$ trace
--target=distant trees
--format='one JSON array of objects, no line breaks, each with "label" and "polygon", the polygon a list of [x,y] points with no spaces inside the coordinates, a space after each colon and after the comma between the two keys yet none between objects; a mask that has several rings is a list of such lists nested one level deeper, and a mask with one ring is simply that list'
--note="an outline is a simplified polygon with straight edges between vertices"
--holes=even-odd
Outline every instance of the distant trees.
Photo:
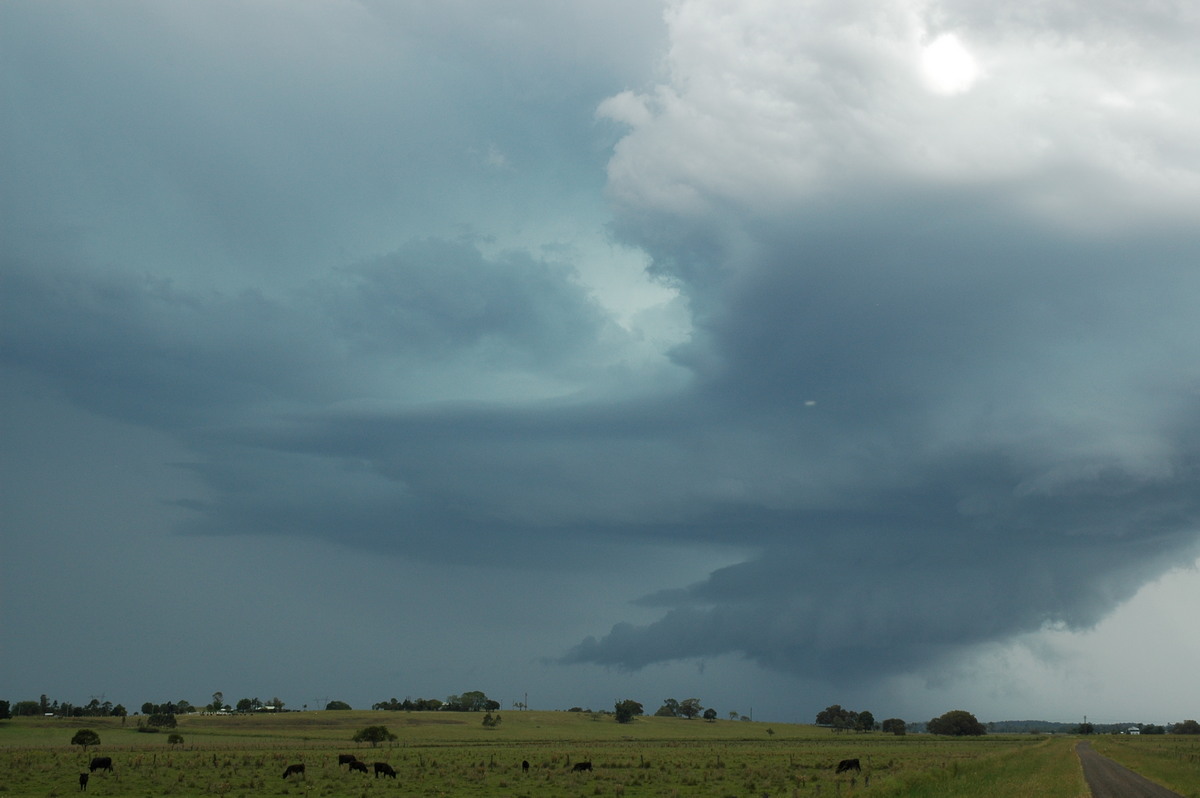
[{"label": "distant trees", "polygon": [[892,718],[882,721],[881,730],[886,733],[892,733],[895,735],[906,735],[907,727],[904,720],[896,718]]},{"label": "distant trees", "polygon": [[167,743],[172,746],[184,744],[184,739],[181,734],[175,733],[171,733],[167,739]]},{"label": "distant trees", "polygon": [[934,734],[952,736],[981,736],[986,734],[986,727],[972,714],[962,710],[952,710],[936,718],[931,719],[927,724],[927,732]]},{"label": "distant trees", "polygon": [[143,715],[167,715],[186,714],[195,710],[195,707],[185,700],[181,700],[177,702],[166,702],[162,704],[155,704],[151,702],[146,702],[141,705],[141,711]]},{"label": "distant trees", "polygon": [[31,716],[43,714],[38,702],[30,700],[18,701],[14,706],[12,711],[14,715],[19,717],[24,716]]},{"label": "distant trees", "polygon": [[832,727],[836,731],[854,730],[859,731],[869,731],[875,729],[875,722],[873,714],[868,711],[858,712],[846,709],[836,704],[828,707],[817,714],[815,721],[817,725]]},{"label": "distant trees", "polygon": [[664,701],[662,706],[655,712],[655,716],[664,717],[680,717],[691,719],[701,715],[704,709],[699,699],[695,698],[690,698],[680,701],[673,698],[669,698]]},{"label": "distant trees", "polygon": [[487,697],[482,691],[471,691],[458,695],[452,695],[447,697],[445,704],[442,708],[448,711],[495,711],[501,708],[500,703]]},{"label": "distant trees", "polygon": [[328,710],[351,710],[352,708],[347,702],[336,700],[327,702],[325,709]]},{"label": "distant trees", "polygon": [[0,719],[7,719],[12,718],[10,702],[6,700],[0,701]]},{"label": "distant trees", "polygon": [[1075,734],[1086,735],[1091,735],[1095,733],[1095,725],[1089,722],[1084,722],[1075,728]]},{"label": "distant trees", "polygon": [[100,737],[94,730],[88,729],[79,729],[70,740],[71,745],[78,745],[83,747],[86,752],[87,746],[95,746],[100,744]]},{"label": "distant trees", "polygon": [[440,699],[427,699],[423,698],[413,699],[407,698],[402,702],[392,697],[390,700],[374,703],[371,708],[375,710],[402,711],[437,711],[445,705]]},{"label": "distant trees", "polygon": [[206,707],[209,711],[216,712],[221,712],[224,708],[223,694],[221,691],[217,691],[212,694],[212,702]]},{"label": "distant trees", "polygon": [[615,717],[618,723],[629,723],[637,716],[644,714],[644,709],[642,704],[631,699],[626,699],[615,703]]},{"label": "distant trees", "polygon": [[1200,723],[1194,720],[1187,720],[1174,724],[1172,728],[1172,733],[1177,734],[1190,734],[1195,735],[1200,734]]},{"label": "distant trees", "polygon": [[707,721],[711,722],[715,722],[718,714],[716,710],[712,708],[707,708],[703,714],[703,718]]},{"label": "distant trees", "polygon": [[378,725],[373,725],[359,730],[352,738],[354,742],[369,742],[372,747],[376,747],[379,742],[387,742],[396,740],[397,736],[389,731],[386,726]]}]

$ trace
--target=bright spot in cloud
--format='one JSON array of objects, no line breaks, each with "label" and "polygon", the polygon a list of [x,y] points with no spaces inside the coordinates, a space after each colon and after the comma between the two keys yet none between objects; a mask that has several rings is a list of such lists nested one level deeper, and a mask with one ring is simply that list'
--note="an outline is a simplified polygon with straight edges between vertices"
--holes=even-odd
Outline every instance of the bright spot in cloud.
[{"label": "bright spot in cloud", "polygon": [[948,33],[940,36],[922,50],[921,69],[927,86],[936,93],[949,95],[964,92],[971,88],[980,73],[974,58],[954,34]]}]

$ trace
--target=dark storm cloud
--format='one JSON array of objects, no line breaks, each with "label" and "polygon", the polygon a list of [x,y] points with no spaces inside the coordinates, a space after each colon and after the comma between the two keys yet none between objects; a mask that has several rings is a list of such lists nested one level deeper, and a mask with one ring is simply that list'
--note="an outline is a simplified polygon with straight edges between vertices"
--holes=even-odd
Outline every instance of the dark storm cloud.
[{"label": "dark storm cloud", "polygon": [[[913,8],[861,15],[836,2],[717,13],[710,2],[669,3],[672,43],[665,84],[642,94],[623,90],[655,69],[642,48],[637,71],[621,65],[617,16],[534,2],[520,15],[445,17],[407,5],[304,6],[297,32],[270,38],[276,16],[256,17],[225,60],[220,12],[163,13],[96,39],[49,12],[7,12],[29,44],[8,52],[4,87],[25,111],[0,123],[20,157],[3,158],[6,256],[0,302],[3,365],[54,387],[80,408],[166,434],[190,455],[175,464],[199,489],[165,498],[190,511],[187,533],[307,538],[440,563],[499,562],[506,552],[548,569],[614,568],[610,553],[714,545],[743,561],[636,601],[662,618],[584,640],[563,660],[632,669],[664,661],[736,654],[783,673],[831,679],[919,670],[967,647],[1054,625],[1088,627],[1166,568],[1196,556],[1200,487],[1194,299],[1200,291],[1189,143],[1152,80],[1094,85],[1086,62],[1030,101],[1022,77],[1063,56],[1050,36],[1026,63],[1004,50],[1025,21],[980,22],[979,59],[990,67],[976,94],[930,95],[919,77],[920,50],[935,32]],[[543,215],[592,208],[563,201],[598,188],[609,135],[589,117],[603,95],[602,116],[630,126],[608,165],[614,239],[649,255],[651,275],[677,290],[691,317],[687,341],[657,342],[655,325],[627,329],[594,296],[563,242],[536,240]],[[36,45],[60,24],[80,47],[61,63]],[[519,57],[567,17],[574,36]],[[144,70],[122,48],[144,41],[163,69]],[[528,244],[496,254],[495,229]],[[576,76],[581,53],[603,66]]]},{"label": "dark storm cloud", "polygon": [[[666,613],[648,626],[621,625],[574,648],[565,659],[634,669],[663,660],[737,653],[774,670],[844,680],[922,669],[973,645],[1057,625],[1078,629],[1093,626],[1148,581],[1197,555],[1200,372],[1190,354],[1200,343],[1188,309],[1200,286],[1193,266],[1200,254],[1191,213],[1171,204],[1169,185],[1190,185],[1196,154],[1124,112],[1090,110],[1135,88],[1127,71],[1105,84],[1101,59],[1082,58],[1063,69],[1063,83],[1043,90],[1065,104],[1040,121],[1026,116],[1021,82],[1029,65],[1012,58],[1004,41],[1026,22],[996,21],[1003,33],[964,30],[989,68],[976,94],[925,115],[928,95],[903,77],[932,33],[900,15],[849,23],[834,5],[816,3],[774,30],[750,13],[725,27],[724,38],[701,25],[700,4],[679,4],[674,22],[676,79],[646,96],[616,96],[602,111],[632,126],[609,168],[620,233],[652,254],[654,271],[677,285],[693,310],[694,335],[674,356],[698,375],[691,399],[719,409],[720,425],[703,433],[734,444],[721,447],[728,486],[737,486],[741,511],[723,513],[727,537],[760,547],[758,554],[687,588],[652,594],[641,601]],[[1129,34],[1107,14],[1060,20],[1099,52],[1152,33]],[[807,81],[777,66],[798,40],[837,28],[830,52],[811,42],[794,59],[834,75]],[[746,62],[734,57],[747,34],[765,42]],[[1114,153],[1144,146],[1155,153],[1134,165]],[[1055,43],[1031,60],[1064,63]],[[914,153],[940,147],[941,163]]]}]

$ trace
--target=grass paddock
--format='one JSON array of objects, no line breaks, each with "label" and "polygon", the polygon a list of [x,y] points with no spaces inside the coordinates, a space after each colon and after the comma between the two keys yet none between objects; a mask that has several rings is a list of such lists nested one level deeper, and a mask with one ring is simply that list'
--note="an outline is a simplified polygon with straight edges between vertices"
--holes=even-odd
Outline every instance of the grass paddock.
[{"label": "grass paddock", "polygon": [[[175,730],[185,742],[170,746],[167,733],[138,733],[137,718],[22,718],[0,722],[0,796],[56,796],[79,791],[78,778],[94,754],[113,757],[114,772],[92,774],[87,794],[101,796],[372,796],[511,796],[518,798],[732,796],[879,796],[1060,796],[1074,798],[1087,795],[1069,739],[1027,735],[990,735],[978,738],[842,733],[806,725],[646,717],[620,725],[609,715],[561,712],[506,712],[496,728],[483,727],[481,713],[352,711],[315,711],[241,716],[181,715]],[[365,763],[386,762],[397,772],[396,780],[351,772],[336,763],[340,753],[352,753]],[[385,725],[398,739],[375,747],[350,741],[356,731],[369,725]],[[79,727],[95,730],[102,744],[85,751],[68,743]],[[863,769],[836,775],[837,762],[857,757]],[[292,762],[306,765],[304,777],[281,777]],[[572,765],[591,761],[592,771],[575,772]]]}]

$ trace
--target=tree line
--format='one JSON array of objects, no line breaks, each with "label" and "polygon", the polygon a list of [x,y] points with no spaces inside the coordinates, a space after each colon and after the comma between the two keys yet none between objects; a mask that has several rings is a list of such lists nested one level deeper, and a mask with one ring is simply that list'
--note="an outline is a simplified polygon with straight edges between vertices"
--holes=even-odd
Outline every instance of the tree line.
[{"label": "tree line", "polygon": [[471,691],[460,694],[450,695],[445,700],[421,698],[413,699],[409,698],[399,701],[395,698],[373,704],[371,708],[375,710],[398,711],[477,711],[494,712],[501,708],[500,702],[489,698],[481,691]]}]

